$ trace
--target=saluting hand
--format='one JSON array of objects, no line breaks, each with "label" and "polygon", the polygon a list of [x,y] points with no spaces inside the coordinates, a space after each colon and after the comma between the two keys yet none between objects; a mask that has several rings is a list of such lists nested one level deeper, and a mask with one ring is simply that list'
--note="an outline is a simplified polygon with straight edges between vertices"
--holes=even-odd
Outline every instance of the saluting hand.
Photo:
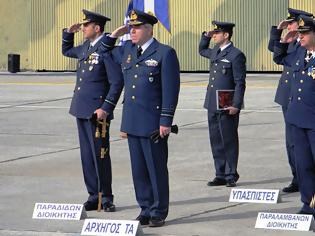
[{"label": "saluting hand", "polygon": [[234,115],[238,113],[239,111],[239,109],[231,106],[232,107],[228,107],[224,109],[229,111],[229,115]]},{"label": "saluting hand", "polygon": [[93,112],[97,115],[97,119],[100,120],[106,120],[107,116],[107,113],[102,109],[100,108],[94,111],[96,112]]},{"label": "saluting hand", "polygon": [[212,30],[213,31],[209,31],[205,33],[205,36],[211,38],[213,37],[214,31]]},{"label": "saluting hand", "polygon": [[72,25],[66,30],[70,33],[76,33],[80,31],[81,29],[81,23],[76,23]]},{"label": "saluting hand", "polygon": [[281,29],[282,30],[287,28],[289,23],[288,21],[284,20],[282,21],[281,21],[277,27],[277,29]]},{"label": "saluting hand", "polygon": [[160,126],[160,137],[163,138],[170,134],[171,130],[171,127]]},{"label": "saluting hand", "polygon": [[296,31],[291,31],[287,32],[283,38],[281,40],[282,43],[290,43],[296,40],[298,36],[298,32]]},{"label": "saluting hand", "polygon": [[129,29],[127,25],[122,25],[124,26],[121,26],[116,29],[112,32],[111,37],[116,38],[123,36],[123,35],[128,33],[129,31]]}]

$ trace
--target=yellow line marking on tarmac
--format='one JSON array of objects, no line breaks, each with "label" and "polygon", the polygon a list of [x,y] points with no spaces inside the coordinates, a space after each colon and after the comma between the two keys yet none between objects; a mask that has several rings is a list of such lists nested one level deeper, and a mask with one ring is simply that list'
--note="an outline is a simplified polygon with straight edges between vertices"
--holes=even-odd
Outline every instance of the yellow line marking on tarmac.
[{"label": "yellow line marking on tarmac", "polygon": [[69,85],[74,84],[74,82],[0,82],[0,85]]},{"label": "yellow line marking on tarmac", "polygon": [[[206,83],[182,83],[181,86],[184,87],[207,87],[208,84]],[[278,86],[274,85],[246,85],[246,88],[275,88]]]},{"label": "yellow line marking on tarmac", "polygon": [[[55,85],[73,85],[76,83],[72,82],[0,82],[0,85],[50,85],[48,86]],[[182,88],[183,87],[207,87],[208,84],[206,83],[186,83],[185,82],[181,83]],[[264,89],[267,88],[276,88],[276,86],[274,85],[248,85],[245,87],[250,88]]]}]

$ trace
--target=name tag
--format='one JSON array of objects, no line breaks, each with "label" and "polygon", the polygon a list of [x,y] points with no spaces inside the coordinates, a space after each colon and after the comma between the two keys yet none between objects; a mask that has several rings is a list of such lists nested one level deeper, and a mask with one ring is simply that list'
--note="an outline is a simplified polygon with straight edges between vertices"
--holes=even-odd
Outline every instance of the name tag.
[{"label": "name tag", "polygon": [[85,218],[86,218],[86,213],[83,204],[68,204],[48,203],[36,203],[34,209],[32,218],[35,219],[49,219],[70,220],[79,220]]},{"label": "name tag", "polygon": [[112,236],[114,235],[119,236],[136,236],[137,233],[141,233],[140,227],[138,230],[139,221],[114,220],[89,219],[86,219],[83,226],[81,233],[81,235],[93,235]]},{"label": "name tag", "polygon": [[278,230],[286,230],[305,231],[309,231],[311,227],[313,220],[313,215],[292,214],[274,213],[270,213],[260,212],[257,217],[255,228],[271,229]]},{"label": "name tag", "polygon": [[229,201],[232,202],[238,202],[259,203],[264,203],[275,204],[279,202],[280,201],[279,196],[279,190],[258,189],[232,189],[230,195]]}]

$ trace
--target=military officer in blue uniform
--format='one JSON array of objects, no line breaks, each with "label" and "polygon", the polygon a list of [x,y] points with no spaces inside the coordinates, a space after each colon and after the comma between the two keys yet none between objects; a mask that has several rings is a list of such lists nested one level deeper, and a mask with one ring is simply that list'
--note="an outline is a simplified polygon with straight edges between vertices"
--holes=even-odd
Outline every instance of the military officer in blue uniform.
[{"label": "military officer in blue uniform", "polygon": [[[77,68],[77,78],[70,109],[70,114],[76,117],[79,136],[81,157],[84,179],[89,196],[84,205],[87,211],[98,209],[98,193],[101,192],[102,204],[104,211],[115,211],[115,205],[113,204],[111,162],[109,152],[109,128],[110,120],[113,119],[113,111],[119,98],[123,86],[122,82],[120,66],[111,59],[110,55],[104,53],[100,46],[107,48],[112,45],[115,40],[103,34],[105,23],[111,19],[97,13],[83,10],[85,17],[84,22],[75,24],[67,29],[63,30],[62,41],[62,52],[64,56],[78,59]],[[106,121],[107,125],[106,130],[107,134],[104,140],[96,139],[95,134],[99,130],[96,127],[96,119]],[[74,47],[74,33],[80,31],[81,26],[85,38],[85,42],[78,46]],[[100,150],[105,144],[106,152],[103,156],[104,158],[100,161]],[[96,118],[93,118],[93,113]]]},{"label": "military officer in blue uniform", "polygon": [[[158,22],[157,18],[151,14],[136,10],[130,10],[129,15],[130,19],[129,23],[131,40],[126,42],[120,47],[116,47],[112,52],[117,61],[121,64],[124,77],[124,84],[125,88],[122,118],[121,131],[127,134],[130,153],[133,178],[136,198],[141,210],[140,215],[135,219],[139,220],[141,225],[148,225],[151,227],[158,227],[163,225],[168,214],[169,204],[169,188],[167,163],[168,157],[168,136],[170,132],[176,107],[178,102],[180,79],[180,72],[178,59],[174,49],[166,45],[159,43],[153,36],[153,25]],[[157,143],[150,139],[150,135],[158,129],[161,137]],[[123,26],[119,29],[111,35],[117,37],[122,35],[127,32],[127,27]]]},{"label": "military officer in blue uniform", "polygon": [[[282,74],[279,81],[275,97],[275,102],[279,104],[282,108],[283,115],[285,123],[285,131],[286,147],[288,158],[289,163],[293,177],[291,183],[286,187],[281,191],[290,193],[299,191],[298,184],[296,172],[293,141],[291,131],[292,129],[290,124],[286,120],[286,114],[289,101],[291,84],[292,77],[293,73],[290,67],[284,66]],[[288,16],[286,20],[281,21],[278,26],[272,26],[270,33],[270,38],[268,48],[273,53],[274,46],[274,42],[281,40],[282,31],[286,28],[289,32],[296,31],[298,27],[298,20],[301,15],[312,16],[312,14],[307,12],[295,9],[288,8]],[[296,34],[296,37],[292,38],[293,41],[289,43],[288,50],[288,54],[295,52],[300,46],[299,39]]]},{"label": "military officer in blue uniform", "polygon": [[275,42],[274,49],[274,61],[279,64],[290,66],[293,72],[293,76],[291,84],[290,100],[286,116],[287,120],[292,126],[292,134],[294,146],[296,170],[297,170],[297,177],[300,190],[301,198],[303,205],[299,213],[315,215],[315,132],[315,23],[313,17],[301,16],[298,29],[301,46],[294,53],[288,53],[289,43],[295,35],[296,31],[288,35],[280,41]]},{"label": "military officer in blue uniform", "polygon": [[[213,21],[214,30],[202,33],[201,40],[199,46],[199,51],[200,55],[209,59],[210,63],[209,83],[207,87],[207,91],[204,106],[208,111],[208,122],[210,138],[210,142],[216,171],[214,180],[208,182],[208,186],[226,185],[228,187],[234,187],[239,177],[237,170],[238,157],[239,153],[238,127],[239,123],[239,116],[243,103],[245,90],[246,64],[246,57],[240,50],[236,48],[230,40],[232,36],[234,24],[226,22]],[[217,106],[217,94],[219,90],[233,90],[234,92],[230,104],[222,110],[219,110]],[[209,43],[212,38],[216,44],[213,48],[209,48]]]}]

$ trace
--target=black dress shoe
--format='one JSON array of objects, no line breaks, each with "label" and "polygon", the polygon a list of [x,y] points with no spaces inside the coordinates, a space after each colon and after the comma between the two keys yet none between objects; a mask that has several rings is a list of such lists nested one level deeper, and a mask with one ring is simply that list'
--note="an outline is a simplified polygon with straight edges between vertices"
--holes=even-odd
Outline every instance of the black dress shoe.
[{"label": "black dress shoe", "polygon": [[213,180],[208,182],[207,185],[210,186],[217,186],[226,185],[226,181],[225,179],[215,178]]},{"label": "black dress shoe", "polygon": [[145,216],[141,215],[139,215],[136,219],[138,222],[139,220],[140,225],[149,225],[150,221],[150,217]]},{"label": "black dress shoe", "polygon": [[235,187],[236,186],[236,182],[235,181],[231,179],[232,180],[227,180],[226,187]]},{"label": "black dress shoe", "polygon": [[116,209],[114,204],[111,202],[107,202],[103,204],[103,208],[105,212],[115,212]]},{"label": "black dress shoe", "polygon": [[96,202],[92,202],[88,201],[84,203],[84,207],[86,211],[90,211],[97,210],[98,206],[98,203]]},{"label": "black dress shoe", "polygon": [[299,188],[298,185],[294,184],[291,183],[290,185],[282,189],[283,192],[290,193],[299,192]]},{"label": "black dress shoe", "polygon": [[160,227],[164,225],[165,224],[165,220],[161,218],[156,217],[152,217],[150,220],[149,228],[150,227]]}]

